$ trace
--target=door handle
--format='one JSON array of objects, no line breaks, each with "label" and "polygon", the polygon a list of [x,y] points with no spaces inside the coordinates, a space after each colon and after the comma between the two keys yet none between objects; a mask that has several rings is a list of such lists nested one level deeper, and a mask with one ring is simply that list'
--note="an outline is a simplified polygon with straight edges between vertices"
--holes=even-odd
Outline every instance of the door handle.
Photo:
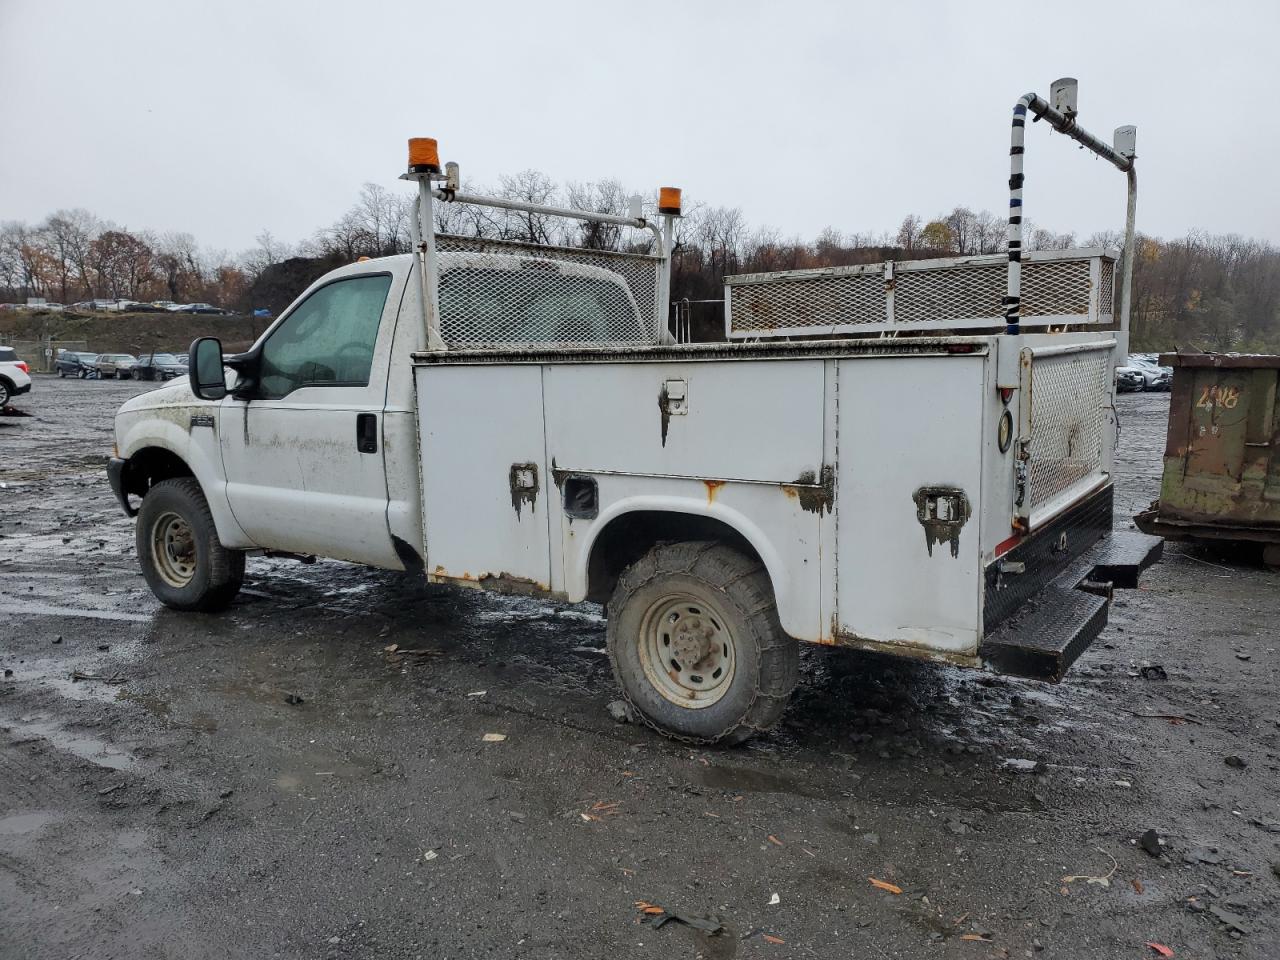
[{"label": "door handle", "polygon": [[357,448],[360,453],[376,453],[378,449],[377,430],[377,416],[373,413],[359,413],[356,418]]}]

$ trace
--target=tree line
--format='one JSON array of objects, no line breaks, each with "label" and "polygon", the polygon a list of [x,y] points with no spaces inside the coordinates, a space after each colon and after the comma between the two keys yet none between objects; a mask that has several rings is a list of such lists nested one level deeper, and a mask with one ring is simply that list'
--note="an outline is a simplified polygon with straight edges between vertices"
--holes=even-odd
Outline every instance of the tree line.
[{"label": "tree line", "polygon": [[[413,196],[366,183],[352,207],[305,241],[290,245],[263,231],[252,249],[236,254],[201,246],[191,234],[131,231],[80,209],[58,211],[36,225],[15,221],[0,223],[0,301],[42,297],[65,304],[96,298],[142,300],[203,301],[246,311],[258,305],[279,310],[311,280],[341,262],[408,252]],[[1135,265],[1132,329],[1134,349],[1280,350],[1280,249],[1265,241],[1195,231],[1173,241],[1140,235]],[[809,240],[750,224],[741,208],[687,204],[673,256],[672,299],[701,302],[714,314],[725,275],[947,256],[998,253],[1004,249],[1006,222],[992,213],[960,207],[928,219],[909,213],[895,232],[844,232],[831,227]],[[614,250],[647,249],[648,235],[622,227],[457,204],[436,204],[436,229],[468,236]],[[475,191],[509,199],[626,215],[632,193],[616,180],[560,184],[538,171],[527,170]],[[1089,246],[1120,247],[1119,231],[1102,231],[1081,239],[1026,223],[1023,244],[1029,250]],[[647,216],[655,214],[652,197],[644,203]]]}]

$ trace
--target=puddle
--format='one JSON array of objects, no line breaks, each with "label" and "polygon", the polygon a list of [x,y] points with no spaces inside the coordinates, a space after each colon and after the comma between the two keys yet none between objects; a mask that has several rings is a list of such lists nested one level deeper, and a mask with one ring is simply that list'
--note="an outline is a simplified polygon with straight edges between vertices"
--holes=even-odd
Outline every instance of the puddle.
[{"label": "puddle", "polygon": [[738,792],[779,793],[807,797],[821,797],[814,790],[789,777],[736,766],[711,766],[697,769],[693,778],[700,786]]},{"label": "puddle", "polygon": [[305,770],[297,769],[283,771],[277,775],[273,785],[279,790],[292,793],[314,790],[327,782],[338,780],[363,779],[372,776],[377,769],[374,763],[347,759],[340,759],[325,755],[315,754],[301,759],[309,761],[314,765],[314,769]]},{"label": "puddle", "polygon": [[170,712],[170,706],[168,702],[156,696],[142,694],[120,689],[115,696],[115,700],[129,702],[140,706],[150,714],[157,717],[167,717]]},{"label": "puddle", "polygon": [[0,836],[19,836],[36,832],[54,820],[55,816],[52,812],[42,811],[36,811],[29,813],[0,817]]},{"label": "puddle", "polygon": [[73,733],[52,722],[36,721],[32,722],[6,722],[13,740],[21,741],[36,737],[47,742],[54,748],[71,754],[103,768],[119,771],[137,771],[143,768],[143,762],[131,753],[111,745],[100,739],[82,734]]},{"label": "puddle", "polygon": [[0,603],[0,613],[31,616],[83,617],[106,620],[136,622],[151,622],[154,617],[149,614],[136,614],[114,611],[83,608],[63,607],[31,602],[16,603],[8,601]]},{"label": "puddle", "polygon": [[206,733],[215,733],[218,729],[218,723],[216,719],[205,714],[196,714],[190,721],[189,726],[195,730]]}]

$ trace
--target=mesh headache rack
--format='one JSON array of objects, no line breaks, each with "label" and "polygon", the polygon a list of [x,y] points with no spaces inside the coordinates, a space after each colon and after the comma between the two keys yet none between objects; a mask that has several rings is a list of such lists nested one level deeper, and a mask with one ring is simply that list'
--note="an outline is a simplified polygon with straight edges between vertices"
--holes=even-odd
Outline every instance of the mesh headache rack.
[{"label": "mesh headache rack", "polygon": [[[559,207],[527,201],[462,193],[457,163],[441,164],[435,139],[410,138],[408,171],[401,178],[418,183],[418,206],[409,223],[421,282],[421,298],[428,350],[507,348],[521,345],[560,346],[650,344],[671,342],[667,321],[674,221],[682,215],[679,189],[662,187],[656,202],[658,221],[644,217],[641,197],[630,198],[629,216]],[[433,212],[435,203],[469,205],[514,214],[567,219],[648,233],[648,252],[639,252],[646,244],[628,243],[631,252],[438,233]]]},{"label": "mesh headache rack", "polygon": [[[838,335],[930,333],[965,330],[985,331],[1005,328],[1006,255],[995,255],[911,261],[893,261],[863,265],[730,276],[725,278],[726,334],[732,340]],[[1099,248],[1031,252],[1022,256],[1021,323],[1023,327],[1112,326],[1116,253]]]},{"label": "mesh headache rack", "polygon": [[522,344],[599,345],[654,344],[665,330],[660,302],[665,258],[657,255],[490,239],[437,233],[440,338],[448,346],[474,349]]}]

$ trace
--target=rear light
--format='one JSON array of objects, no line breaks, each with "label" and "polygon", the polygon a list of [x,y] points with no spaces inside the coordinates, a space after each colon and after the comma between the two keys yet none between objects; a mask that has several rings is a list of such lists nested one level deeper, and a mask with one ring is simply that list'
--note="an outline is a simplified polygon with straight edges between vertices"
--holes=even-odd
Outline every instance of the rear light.
[{"label": "rear light", "polygon": [[22,370],[25,373],[29,373],[29,365],[24,361],[19,360],[15,362],[15,366]]}]

